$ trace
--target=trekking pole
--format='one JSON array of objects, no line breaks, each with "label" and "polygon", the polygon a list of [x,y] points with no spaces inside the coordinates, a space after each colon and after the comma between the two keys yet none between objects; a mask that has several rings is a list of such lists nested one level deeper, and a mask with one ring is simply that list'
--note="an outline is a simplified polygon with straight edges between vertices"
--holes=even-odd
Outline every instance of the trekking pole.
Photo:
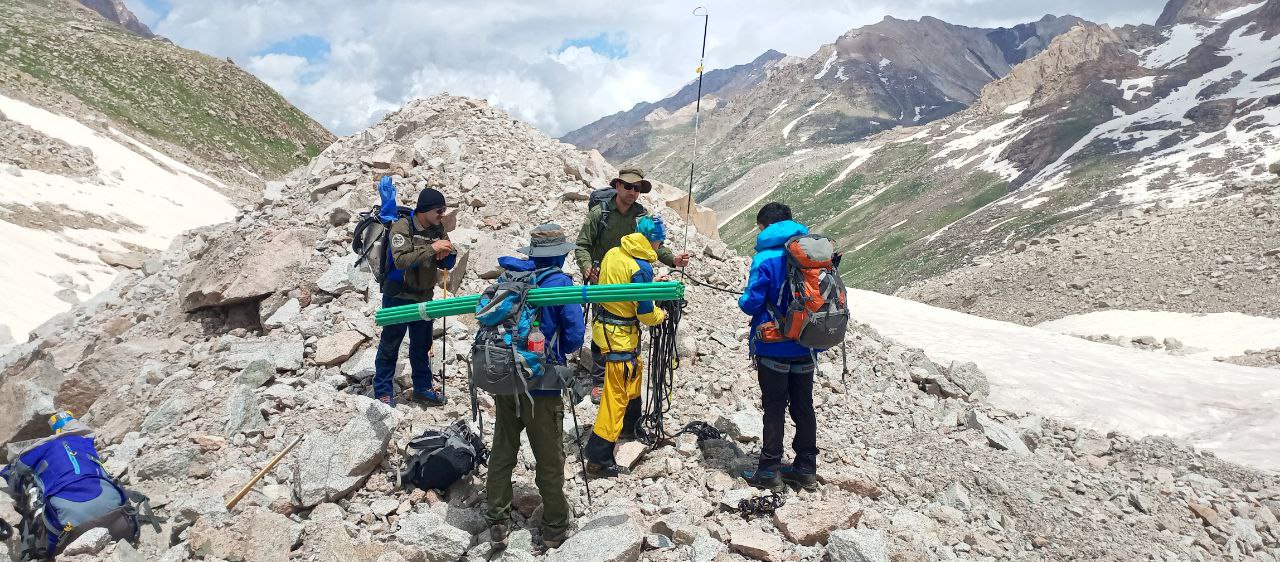
[{"label": "trekking pole", "polygon": [[299,436],[284,449],[273,458],[241,489],[227,502],[225,508],[229,511],[250,491],[252,487],[280,462],[284,456],[296,447],[301,441],[303,437]]},{"label": "trekking pole", "polygon": [[592,502],[585,458],[585,451],[582,440],[581,429],[576,414],[576,403],[572,400],[576,393],[571,389],[567,389],[570,399],[569,407],[575,431],[574,437],[579,449],[579,458],[583,473],[584,486],[588,505],[590,507]]},{"label": "trekking pole", "polygon": [[[447,381],[446,377],[447,371],[447,342],[448,338],[447,325],[447,317],[441,317],[443,335],[442,340],[441,353],[442,357],[441,362],[441,389],[440,398],[442,402],[446,401],[446,397]],[[443,269],[442,286],[442,298],[447,299],[448,269]]]},{"label": "trekking pole", "polygon": [[698,135],[700,123],[700,104],[705,55],[707,32],[709,21],[709,14],[706,8],[699,6],[693,12],[694,17],[704,17],[704,27],[699,64],[696,70],[698,78],[697,96],[695,100],[695,126],[693,138],[693,150],[691,154],[688,196],[685,221],[684,236],[682,247],[688,251],[689,226],[692,220],[692,213],[695,165],[698,147]]}]

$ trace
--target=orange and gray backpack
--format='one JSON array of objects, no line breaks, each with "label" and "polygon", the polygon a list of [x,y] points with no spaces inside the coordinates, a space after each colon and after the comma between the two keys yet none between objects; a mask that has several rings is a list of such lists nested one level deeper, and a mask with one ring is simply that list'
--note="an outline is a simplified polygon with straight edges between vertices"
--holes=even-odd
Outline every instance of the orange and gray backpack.
[{"label": "orange and gray backpack", "polygon": [[790,291],[791,298],[786,310],[779,310],[774,303],[782,299],[771,300],[767,306],[772,320],[758,326],[759,341],[770,342],[789,340],[816,352],[843,344],[849,317],[846,289],[836,267],[837,256],[833,240],[822,235],[806,234],[790,238],[784,245],[783,252],[786,258],[786,280],[780,291]]}]

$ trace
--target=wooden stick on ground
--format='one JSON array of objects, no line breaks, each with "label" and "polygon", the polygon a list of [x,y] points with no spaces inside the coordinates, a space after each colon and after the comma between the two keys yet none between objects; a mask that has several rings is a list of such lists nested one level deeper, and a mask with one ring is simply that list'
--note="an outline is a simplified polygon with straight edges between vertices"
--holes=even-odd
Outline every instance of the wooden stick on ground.
[{"label": "wooden stick on ground", "polygon": [[292,441],[286,448],[279,453],[265,466],[241,489],[226,503],[226,509],[229,511],[247,494],[256,483],[260,480],[282,460],[282,458],[301,442],[303,436],[299,436]]}]

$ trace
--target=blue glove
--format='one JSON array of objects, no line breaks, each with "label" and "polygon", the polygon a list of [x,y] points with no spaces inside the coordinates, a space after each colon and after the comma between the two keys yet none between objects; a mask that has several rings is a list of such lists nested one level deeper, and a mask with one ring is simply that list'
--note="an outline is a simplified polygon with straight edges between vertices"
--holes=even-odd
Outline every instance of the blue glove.
[{"label": "blue glove", "polygon": [[381,200],[381,204],[379,212],[379,218],[384,222],[390,222],[396,220],[397,215],[396,187],[390,175],[386,175],[381,178],[379,185],[379,192]]}]

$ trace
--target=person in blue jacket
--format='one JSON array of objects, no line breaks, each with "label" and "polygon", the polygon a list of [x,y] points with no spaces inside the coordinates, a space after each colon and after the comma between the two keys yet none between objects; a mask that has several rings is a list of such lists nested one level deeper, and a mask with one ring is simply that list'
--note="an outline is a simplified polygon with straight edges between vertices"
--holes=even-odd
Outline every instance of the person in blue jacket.
[{"label": "person in blue jacket", "polygon": [[[565,539],[571,515],[564,489],[563,421],[565,412],[560,389],[548,390],[532,389],[528,395],[495,395],[495,427],[486,483],[488,502],[485,517],[490,526],[490,539],[497,543],[504,543],[509,533],[512,495],[512,472],[517,462],[521,431],[526,432],[535,460],[535,483],[542,498],[543,512],[540,524],[542,540],[547,547],[556,547]],[[522,272],[541,271],[539,288],[572,286],[573,281],[561,271],[566,255],[577,247],[568,241],[562,228],[555,224],[544,224],[532,229],[530,245],[519,249],[528,259],[505,256],[498,259],[499,265],[507,271]],[[539,328],[545,337],[547,371],[543,376],[559,376],[559,371],[567,368],[567,355],[582,348],[585,330],[582,307],[578,303],[539,307]]]},{"label": "person in blue jacket", "polygon": [[[787,483],[808,489],[816,487],[816,460],[819,451],[816,442],[816,416],[813,403],[814,351],[792,340],[762,337],[761,325],[774,321],[767,305],[772,300],[775,310],[786,310],[792,297],[786,282],[787,265],[784,246],[791,237],[808,234],[807,227],[793,220],[790,208],[783,203],[771,202],[762,207],[757,214],[758,234],[747,286],[738,303],[741,310],[751,316],[750,352],[757,371],[762,397],[763,423],[763,443],[757,468],[742,470],[741,476],[753,486],[781,491]],[[794,462],[789,465],[782,464],[785,415],[788,410],[797,429],[793,440]]]}]

